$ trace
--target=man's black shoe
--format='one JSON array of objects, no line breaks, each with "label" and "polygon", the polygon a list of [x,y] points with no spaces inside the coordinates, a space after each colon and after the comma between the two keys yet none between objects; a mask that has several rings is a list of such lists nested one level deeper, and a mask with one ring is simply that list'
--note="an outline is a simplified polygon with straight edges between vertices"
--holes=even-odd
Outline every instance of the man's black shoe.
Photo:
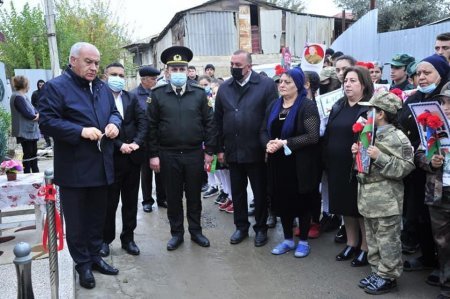
[{"label": "man's black shoe", "polygon": [[92,265],[92,269],[97,271],[103,274],[108,275],[117,275],[119,272],[119,270],[108,264],[102,259],[101,259],[98,261],[93,263]]},{"label": "man's black shoe", "polygon": [[143,203],[143,208],[144,212],[149,213],[153,212],[152,211],[152,205],[148,203],[144,204]]},{"label": "man's black shoe", "polygon": [[342,225],[339,228],[339,229],[335,236],[335,242],[338,243],[346,243],[347,241],[347,239],[345,227],[346,226]]},{"label": "man's black shoe", "polygon": [[321,230],[324,232],[330,232],[335,230],[339,228],[341,223],[341,220],[339,216],[330,214],[323,214],[321,221],[320,219]]},{"label": "man's black shoe", "polygon": [[230,243],[233,244],[238,244],[244,240],[244,239],[248,237],[248,231],[236,230],[233,234],[230,239]]},{"label": "man's black shoe", "polygon": [[254,239],[254,244],[256,247],[260,247],[265,245],[268,242],[267,231],[258,231],[257,233],[256,231],[255,241]]},{"label": "man's black shoe", "polygon": [[138,247],[134,241],[131,241],[127,243],[122,243],[122,248],[125,249],[128,254],[133,255],[139,255],[140,253],[140,251]]},{"label": "man's black shoe", "polygon": [[210,242],[209,241],[202,233],[197,233],[195,234],[191,234],[191,240],[198,244],[199,245],[203,247],[208,247],[210,246]]},{"label": "man's black shoe", "polygon": [[375,275],[372,279],[371,281],[364,289],[365,292],[370,294],[377,295],[387,293],[391,291],[397,287],[397,284],[395,279],[392,280],[383,278],[378,275]]},{"label": "man's black shoe", "polygon": [[101,246],[101,248],[99,252],[99,253],[101,257],[105,257],[109,256],[110,252],[110,249],[108,244],[104,242],[103,242]]},{"label": "man's black shoe", "polygon": [[165,201],[159,201],[161,202],[157,202],[158,207],[165,208],[169,207],[167,206],[167,202]]},{"label": "man's black shoe", "polygon": [[170,251],[176,250],[184,241],[184,240],[182,236],[174,236],[168,241],[167,246],[167,250]]},{"label": "man's black shoe", "polygon": [[376,275],[377,274],[373,272],[366,277],[360,280],[358,284],[359,287],[364,289],[366,287],[372,282],[372,280]]},{"label": "man's black shoe", "polygon": [[87,289],[91,289],[95,287],[95,279],[94,277],[91,269],[87,268],[88,269],[85,269],[77,271],[79,274],[79,280],[80,286],[81,286]]}]

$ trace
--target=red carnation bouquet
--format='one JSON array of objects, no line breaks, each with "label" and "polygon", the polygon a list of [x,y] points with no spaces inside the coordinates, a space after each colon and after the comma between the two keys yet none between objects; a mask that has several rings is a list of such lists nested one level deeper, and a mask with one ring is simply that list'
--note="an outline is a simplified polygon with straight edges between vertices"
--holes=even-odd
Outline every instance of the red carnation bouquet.
[{"label": "red carnation bouquet", "polygon": [[417,122],[422,126],[423,126],[426,132],[426,138],[427,142],[426,155],[427,159],[431,159],[432,156],[436,154],[440,154],[440,139],[436,130],[444,125],[444,124],[438,115],[434,115],[428,111],[426,111],[421,114],[417,116]]},{"label": "red carnation bouquet", "polygon": [[355,156],[356,170],[360,173],[369,173],[370,165],[371,160],[367,153],[368,147],[373,144],[374,126],[374,108],[368,112],[367,117],[367,121],[364,122],[359,119],[352,127],[353,133],[358,135],[358,143],[359,149]]}]

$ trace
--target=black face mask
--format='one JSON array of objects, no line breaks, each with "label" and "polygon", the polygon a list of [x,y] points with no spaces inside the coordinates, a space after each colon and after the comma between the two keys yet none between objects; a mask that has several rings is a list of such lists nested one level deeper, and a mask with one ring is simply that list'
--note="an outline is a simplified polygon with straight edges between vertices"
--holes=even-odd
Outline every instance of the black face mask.
[{"label": "black face mask", "polygon": [[244,76],[242,72],[243,70],[243,68],[235,68],[231,67],[230,70],[231,74],[234,79],[238,81],[242,80]]}]

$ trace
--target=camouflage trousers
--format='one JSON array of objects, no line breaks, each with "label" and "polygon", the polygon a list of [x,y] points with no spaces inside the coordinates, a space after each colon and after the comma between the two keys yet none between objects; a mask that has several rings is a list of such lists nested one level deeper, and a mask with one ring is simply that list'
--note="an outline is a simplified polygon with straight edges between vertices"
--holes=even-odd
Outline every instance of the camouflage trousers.
[{"label": "camouflage trousers", "polygon": [[433,235],[437,248],[440,267],[440,280],[442,287],[441,291],[445,291],[445,296],[450,296],[450,205],[439,206],[435,205],[429,205],[429,211],[431,220]]},{"label": "camouflage trousers", "polygon": [[368,249],[368,261],[370,264],[373,272],[384,278],[395,279],[399,277],[403,270],[401,244],[400,238],[401,232],[401,215],[395,215],[393,216],[374,218],[368,218],[364,217],[364,219]]}]

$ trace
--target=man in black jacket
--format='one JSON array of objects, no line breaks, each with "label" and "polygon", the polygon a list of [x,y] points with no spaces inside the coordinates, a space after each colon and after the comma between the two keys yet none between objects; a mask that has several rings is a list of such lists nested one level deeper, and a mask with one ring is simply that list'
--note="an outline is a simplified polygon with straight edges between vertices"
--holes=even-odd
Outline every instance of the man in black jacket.
[{"label": "man in black jacket", "polygon": [[[150,166],[157,174],[161,170],[167,198],[168,208],[167,212],[170,224],[172,237],[167,245],[167,250],[175,250],[184,241],[183,212],[182,198],[184,189],[186,198],[188,227],[192,240],[201,246],[206,248],[210,245],[209,240],[203,235],[200,220],[202,207],[201,202],[201,177],[205,167],[210,166],[216,146],[216,139],[217,135],[214,123],[212,107],[210,107],[204,89],[196,84],[187,84],[187,65],[193,55],[189,48],[178,46],[167,48],[161,55],[161,61],[168,66],[169,78],[169,83],[161,85],[153,89],[151,98],[147,99],[148,105],[147,111],[149,122],[149,144]],[[205,149],[201,149],[203,144]]]},{"label": "man in black jacket", "polygon": [[[141,82],[138,87],[130,91],[130,94],[136,95],[142,108],[146,111],[147,107],[147,99],[151,97],[151,89],[157,84],[157,77],[160,73],[160,71],[151,66],[146,65],[139,68],[139,74],[141,78]],[[148,162],[149,158],[147,157],[141,166],[141,175],[142,201],[143,211],[150,214],[153,210],[153,204],[156,202],[152,195],[153,189],[153,171],[151,170]],[[155,174],[157,202],[158,207],[167,208],[166,198],[162,181],[161,175]]]},{"label": "man in black jacket", "polygon": [[259,135],[266,108],[278,95],[275,83],[271,79],[261,76],[252,70],[252,62],[250,54],[239,49],[231,56],[231,71],[232,77],[223,83],[218,91],[215,104],[215,117],[219,136],[218,159],[221,164],[226,160],[229,165],[234,212],[234,222],[237,228],[230,240],[231,244],[238,244],[247,237],[250,224],[248,220],[247,193],[247,183],[249,178],[254,195],[256,223],[253,227],[256,233],[255,240],[255,246],[264,246],[267,242],[267,205],[266,184],[265,149],[260,142]]},{"label": "man in black jacket", "polygon": [[140,171],[140,165],[145,161],[145,149],[142,148],[145,142],[147,131],[147,121],[145,116],[145,112],[140,105],[136,96],[124,90],[125,84],[125,73],[123,65],[117,62],[111,64],[106,67],[105,72],[108,86],[114,96],[116,106],[123,119],[122,126],[118,138],[114,140],[114,183],[108,187],[108,194],[107,211],[103,235],[103,242],[100,254],[103,256],[108,256],[110,251],[109,246],[115,238],[115,224],[116,212],[120,197],[122,201],[122,232],[120,236],[122,248],[132,255],[137,255],[141,252],[134,241],[134,230],[137,224],[137,211]]}]

